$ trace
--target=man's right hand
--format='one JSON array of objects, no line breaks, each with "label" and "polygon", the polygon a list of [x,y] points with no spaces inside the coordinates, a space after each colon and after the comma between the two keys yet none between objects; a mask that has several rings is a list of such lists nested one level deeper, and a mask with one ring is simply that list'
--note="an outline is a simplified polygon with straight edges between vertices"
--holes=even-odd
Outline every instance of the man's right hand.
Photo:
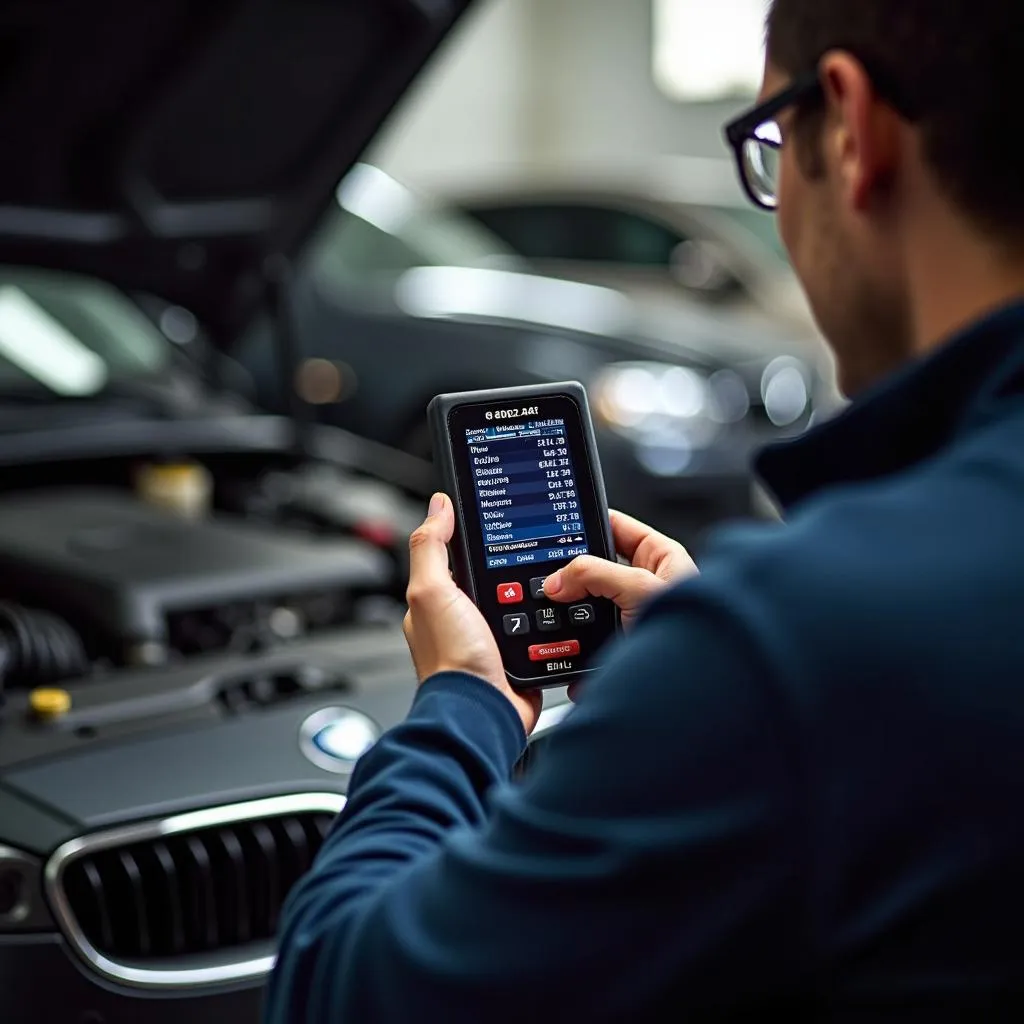
[{"label": "man's right hand", "polygon": [[617,512],[611,512],[611,526],[617,554],[630,561],[629,566],[591,556],[582,556],[545,579],[545,595],[554,601],[566,603],[578,601],[588,596],[609,598],[620,608],[624,629],[632,626],[642,608],[657,592],[698,572],[696,565],[681,545],[635,519]]}]

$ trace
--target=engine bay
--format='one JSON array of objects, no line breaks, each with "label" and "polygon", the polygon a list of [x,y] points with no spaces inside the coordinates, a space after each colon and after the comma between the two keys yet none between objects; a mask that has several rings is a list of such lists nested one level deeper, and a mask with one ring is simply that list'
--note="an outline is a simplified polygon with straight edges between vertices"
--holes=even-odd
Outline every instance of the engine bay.
[{"label": "engine bay", "polygon": [[[339,673],[318,665],[302,650],[313,641],[330,644],[350,635],[386,631],[392,638],[402,617],[407,539],[420,513],[417,503],[393,487],[342,468],[310,461],[260,460],[237,458],[205,461],[187,460],[141,463],[115,460],[79,479],[83,466],[47,467],[46,480],[10,478],[0,498],[0,691],[4,699],[0,730],[0,764],[32,751],[51,750],[58,737],[74,738],[76,746],[99,737],[102,726],[162,727],[181,713],[201,707],[229,714],[343,687]],[[37,698],[42,686],[65,693],[69,706],[58,713]]]},{"label": "engine bay", "polygon": [[[358,538],[308,537],[293,529],[276,531],[240,518],[208,515],[192,522],[117,491],[55,490],[0,500],[0,584],[8,600],[46,610],[53,644],[44,644],[42,622],[17,605],[8,605],[8,632],[13,640],[25,634],[11,674],[34,683],[33,673],[59,678],[62,671],[72,672],[83,658],[70,659],[71,632],[54,628],[54,612],[79,636],[91,662],[155,665],[219,648],[245,653],[294,638],[309,630],[351,623],[359,596],[387,593],[391,582],[387,555]],[[44,658],[40,646],[53,646],[53,656]]]}]

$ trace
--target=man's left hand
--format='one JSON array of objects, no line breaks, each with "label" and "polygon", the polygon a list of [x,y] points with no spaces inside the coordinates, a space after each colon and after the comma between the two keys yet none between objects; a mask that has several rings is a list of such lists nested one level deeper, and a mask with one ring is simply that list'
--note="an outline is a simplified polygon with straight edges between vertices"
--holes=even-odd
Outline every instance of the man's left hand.
[{"label": "man's left hand", "polygon": [[420,683],[440,672],[453,671],[469,673],[490,683],[510,701],[522,720],[527,736],[535,728],[543,700],[538,692],[523,694],[515,692],[507,681],[499,650],[491,630],[479,609],[450,577],[446,544],[451,540],[455,525],[453,504],[445,494],[435,494],[431,501],[427,519],[412,535],[410,542],[411,560],[407,598],[409,609],[404,622],[404,629]]}]

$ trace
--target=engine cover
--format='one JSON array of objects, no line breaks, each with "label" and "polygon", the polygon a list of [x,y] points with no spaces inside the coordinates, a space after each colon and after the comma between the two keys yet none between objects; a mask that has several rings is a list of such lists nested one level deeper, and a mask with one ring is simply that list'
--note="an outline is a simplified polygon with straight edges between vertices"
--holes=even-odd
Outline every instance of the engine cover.
[{"label": "engine cover", "polygon": [[279,533],[232,518],[185,521],[116,491],[68,489],[0,498],[0,583],[6,596],[59,613],[82,631],[130,660],[132,652],[167,644],[170,625],[185,615],[245,602],[301,603],[318,597],[370,593],[386,588],[393,572],[385,555],[363,541]]}]

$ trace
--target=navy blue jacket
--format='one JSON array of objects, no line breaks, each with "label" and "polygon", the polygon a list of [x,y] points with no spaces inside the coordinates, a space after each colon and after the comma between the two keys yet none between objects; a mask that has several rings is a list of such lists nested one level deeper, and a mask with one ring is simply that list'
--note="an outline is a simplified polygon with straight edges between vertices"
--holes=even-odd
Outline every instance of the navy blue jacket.
[{"label": "navy blue jacket", "polygon": [[357,767],[347,805],[312,871],[289,899],[267,1010],[269,1024],[421,1022],[456,1023],[760,1019],[777,1009],[781,1020],[1023,1020],[1024,960],[1024,304],[999,312],[859,402],[842,417],[763,457],[760,470],[788,511],[789,525],[732,528],[720,535],[696,579],[668,591],[607,660],[525,784],[508,782],[526,737],[506,699],[472,676],[443,675],[424,684],[405,723],[389,732]]}]

